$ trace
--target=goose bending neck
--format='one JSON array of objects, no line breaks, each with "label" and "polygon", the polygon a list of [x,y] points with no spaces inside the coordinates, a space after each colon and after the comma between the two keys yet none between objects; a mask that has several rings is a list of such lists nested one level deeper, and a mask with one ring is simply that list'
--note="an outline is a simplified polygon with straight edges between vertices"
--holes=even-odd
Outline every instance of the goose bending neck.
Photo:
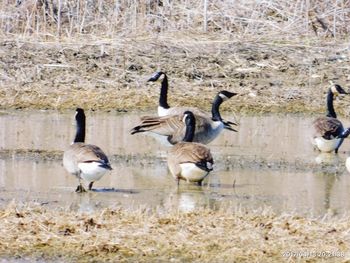
[{"label": "goose bending neck", "polygon": [[216,96],[212,104],[212,120],[215,121],[222,121],[222,119],[221,115],[219,111],[219,108],[223,101],[223,100],[220,96]]},{"label": "goose bending neck", "polygon": [[161,83],[161,88],[159,102],[159,106],[165,109],[169,109],[170,107],[167,102],[168,83],[168,81],[167,74],[163,73],[164,77]]},{"label": "goose bending neck", "polygon": [[74,139],[74,143],[80,142],[84,143],[85,141],[85,116],[77,116],[76,120],[77,124],[76,134]]},{"label": "goose bending neck", "polygon": [[188,116],[186,120],[186,130],[185,135],[183,139],[184,142],[192,142],[194,138],[195,130],[195,118],[192,114],[191,116]]},{"label": "goose bending neck", "polygon": [[327,95],[327,112],[326,116],[329,117],[337,118],[336,112],[335,112],[333,104],[333,101],[334,95],[330,88]]}]

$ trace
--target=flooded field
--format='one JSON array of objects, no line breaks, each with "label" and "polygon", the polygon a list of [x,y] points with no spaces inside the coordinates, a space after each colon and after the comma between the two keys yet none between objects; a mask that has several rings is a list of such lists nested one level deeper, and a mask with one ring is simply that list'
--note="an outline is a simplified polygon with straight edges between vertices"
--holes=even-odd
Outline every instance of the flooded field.
[{"label": "flooded field", "polygon": [[[132,209],[143,207],[166,209],[174,208],[183,211],[194,211],[199,208],[219,209],[225,207],[230,209],[271,207],[275,212],[293,212],[317,216],[328,213],[335,214],[342,214],[350,210],[350,177],[345,168],[344,162],[349,150],[349,142],[345,141],[338,155],[321,155],[313,149],[310,140],[312,134],[311,123],[315,116],[293,115],[273,115],[243,116],[237,119],[240,124],[238,133],[224,131],[221,136],[209,145],[216,161],[214,170],[204,182],[202,187],[181,182],[179,189],[167,169],[165,160],[167,151],[170,146],[154,137],[145,134],[129,135],[129,130],[138,123],[140,114],[136,113],[94,112],[87,112],[87,135],[86,142],[99,145],[110,157],[114,169],[94,185],[94,191],[80,196],[74,192],[78,180],[66,172],[62,165],[61,154],[73,139],[75,131],[74,120],[74,112],[36,111],[3,111],[0,115],[0,147],[1,151],[0,168],[0,203],[3,207],[13,200],[20,201],[33,201],[50,206],[68,207],[81,211],[94,211],[100,208],[113,208],[121,206]],[[37,150],[38,154],[25,150]],[[233,116],[224,116],[232,120]]]}]

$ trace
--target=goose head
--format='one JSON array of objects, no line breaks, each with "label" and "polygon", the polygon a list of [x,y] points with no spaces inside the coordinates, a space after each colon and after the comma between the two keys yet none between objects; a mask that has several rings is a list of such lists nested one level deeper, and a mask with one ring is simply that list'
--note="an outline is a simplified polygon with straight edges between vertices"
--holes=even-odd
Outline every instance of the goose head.
[{"label": "goose head", "polygon": [[222,103],[227,100],[236,95],[238,95],[238,93],[230,92],[225,90],[221,90],[216,96],[212,104],[212,119],[215,121],[219,121],[223,122],[225,129],[230,129],[228,130],[237,131],[234,129],[231,128],[233,127],[230,127],[231,124],[236,125],[235,123],[229,121],[225,121],[223,120],[219,111],[219,108]]},{"label": "goose head", "polygon": [[148,79],[147,82],[154,82],[158,81],[162,82],[166,76],[166,74],[164,72],[160,71],[159,71],[155,73],[151,76],[152,77]]},{"label": "goose head", "polygon": [[337,84],[333,84],[330,89],[330,91],[334,94],[332,95],[337,96],[341,94],[350,94],[344,90],[341,86]]},{"label": "goose head", "polygon": [[225,101],[236,95],[238,95],[238,93],[228,92],[230,91],[223,90],[224,91],[220,91],[218,94],[219,97],[224,101]]},{"label": "goose head", "polygon": [[193,125],[195,121],[195,117],[193,113],[194,112],[189,111],[185,111],[183,115],[183,119],[182,120],[186,125],[187,126]]},{"label": "goose head", "polygon": [[81,108],[77,108],[76,111],[75,117],[76,121],[80,121],[85,120],[85,114],[83,109]]}]

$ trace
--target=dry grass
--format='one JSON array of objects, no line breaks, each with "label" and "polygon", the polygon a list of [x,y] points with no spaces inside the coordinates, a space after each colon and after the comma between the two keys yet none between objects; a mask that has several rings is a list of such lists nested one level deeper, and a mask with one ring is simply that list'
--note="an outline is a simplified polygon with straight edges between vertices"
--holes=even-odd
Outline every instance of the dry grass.
[{"label": "dry grass", "polygon": [[[64,109],[78,106],[95,109],[140,110],[156,107],[159,90],[152,85],[146,85],[147,78],[160,68],[169,74],[171,90],[170,101],[173,105],[195,105],[209,110],[209,103],[217,91],[224,89],[235,90],[244,95],[223,105],[224,110],[234,110],[249,112],[320,112],[324,107],[324,95],[330,79],[346,86],[350,71],[347,45],[349,14],[348,1],[211,1],[193,0],[171,1],[163,0],[133,1],[108,1],[23,0],[23,4],[17,7],[10,0],[3,0],[0,4],[0,56],[0,105],[4,108],[35,108]],[[347,113],[348,109],[340,103],[341,113]],[[206,1],[207,9],[202,6]],[[47,5],[40,5],[44,1]]]},{"label": "dry grass", "polygon": [[327,36],[338,38],[348,34],[349,14],[349,2],[345,0],[332,0],[314,1],[310,0],[296,1],[268,1],[224,1],[182,0],[178,1],[158,0],[139,1],[135,0],[124,1],[114,0],[85,1],[57,0],[21,0],[22,4],[16,6],[12,0],[2,0],[0,23],[1,29],[4,34],[20,34],[24,36],[30,35],[41,38],[70,38],[82,35],[89,35],[101,38],[112,38],[129,35],[170,34],[178,32],[191,34],[208,33],[218,33],[226,39],[234,37],[252,37],[257,40],[263,38],[293,39],[297,37],[310,35]]},{"label": "dry grass", "polygon": [[[73,108],[77,106],[93,109],[140,110],[155,108],[158,100],[160,84],[147,84],[146,80],[159,68],[168,72],[170,82],[169,105],[194,105],[209,110],[211,101],[217,91],[224,89],[239,92],[243,96],[236,97],[223,105],[224,110],[247,112],[319,112],[324,110],[326,90],[331,79],[345,86],[350,72],[348,55],[344,45],[326,45],[322,47],[296,46],[276,46],[268,44],[229,42],[200,42],[189,40],[184,43],[180,41],[169,42],[165,37],[157,40],[151,38],[142,40],[125,40],[117,43],[105,42],[91,44],[45,43],[14,41],[4,41],[0,43],[3,60],[0,64],[0,105],[4,108],[21,108],[62,109]],[[337,102],[337,110],[344,114],[348,112],[347,103]],[[101,57],[101,46],[106,54]]]},{"label": "dry grass", "polygon": [[[324,251],[344,253],[342,257],[322,258],[334,263],[349,260],[349,217],[316,219],[284,214],[277,215],[267,209],[262,209],[258,211],[247,211],[239,210],[232,212],[225,210],[215,211],[203,210],[187,213],[175,211],[152,211],[145,209],[130,211],[123,209],[108,209],[87,214],[80,213],[62,209],[49,209],[33,204],[24,206],[11,204],[7,207],[0,210],[0,216],[2,224],[0,235],[0,255],[4,258],[17,258],[44,259],[82,262],[109,261],[128,262],[132,261],[143,262],[149,262],[155,260],[159,262],[265,262],[280,262],[287,259],[282,256],[283,252],[291,251],[298,252],[320,252]],[[321,258],[312,257],[310,258],[301,258],[301,261],[318,262]],[[300,258],[290,258],[295,261]]]},{"label": "dry grass", "polygon": [[[17,8],[12,0],[1,0],[0,6],[0,104],[2,108],[33,108],[64,109],[78,106],[95,109],[138,110],[155,108],[159,90],[153,85],[146,85],[146,79],[156,70],[163,69],[169,74],[171,90],[169,95],[171,105],[194,105],[208,109],[209,103],[217,91],[224,89],[233,90],[243,94],[222,105],[225,110],[247,112],[319,112],[324,110],[324,94],[330,79],[346,86],[350,74],[347,38],[349,34],[349,1],[342,0],[260,1],[243,1],[179,0],[116,1],[25,0]],[[50,209],[34,204],[26,205],[12,204],[0,210],[0,258],[91,262],[95,261],[182,262],[282,262],[282,252],[347,252],[350,248],[349,231],[350,217],[316,219],[284,214],[277,214],[265,209],[257,211],[218,211],[200,210],[192,212],[111,209],[82,214],[68,209]],[[347,102],[337,102],[337,110],[344,114],[348,113]],[[350,260],[348,253],[343,257],[322,258],[331,262]],[[299,261],[318,262],[321,258],[310,257]],[[52,152],[52,158],[59,158],[62,153]],[[29,154],[42,157],[42,153],[35,152]],[[290,258],[296,262],[300,258]]]}]

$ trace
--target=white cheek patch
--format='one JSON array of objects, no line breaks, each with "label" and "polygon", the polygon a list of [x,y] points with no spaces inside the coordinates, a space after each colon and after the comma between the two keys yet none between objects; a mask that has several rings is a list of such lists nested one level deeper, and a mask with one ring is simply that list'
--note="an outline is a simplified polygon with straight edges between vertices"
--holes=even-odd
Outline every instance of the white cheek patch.
[{"label": "white cheek patch", "polygon": [[206,165],[209,170],[213,170],[213,166],[212,163],[208,162],[207,161]]},{"label": "white cheek patch", "polygon": [[222,100],[225,101],[229,99],[228,97],[221,93],[219,95]]}]

